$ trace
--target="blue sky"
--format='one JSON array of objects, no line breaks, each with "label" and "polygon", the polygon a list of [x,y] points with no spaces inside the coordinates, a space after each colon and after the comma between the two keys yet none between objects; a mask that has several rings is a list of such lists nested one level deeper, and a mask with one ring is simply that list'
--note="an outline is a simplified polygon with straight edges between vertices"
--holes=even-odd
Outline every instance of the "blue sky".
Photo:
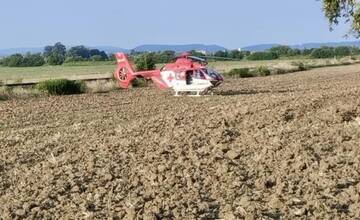
[{"label": "blue sky", "polygon": [[2,0],[0,10],[0,48],[27,47],[36,47],[54,43],[60,41],[67,45],[73,45],[102,46],[107,45],[131,48],[141,44],[182,44],[195,43],[218,44],[230,48],[237,48],[255,44],[270,43],[293,44],[312,42],[345,41],[343,37],[347,30],[347,25],[340,25],[331,33],[321,9],[321,2],[314,0],[253,0],[249,1],[241,0],[183,0],[179,1],[167,0],[63,0],[59,1],[49,0]]}]

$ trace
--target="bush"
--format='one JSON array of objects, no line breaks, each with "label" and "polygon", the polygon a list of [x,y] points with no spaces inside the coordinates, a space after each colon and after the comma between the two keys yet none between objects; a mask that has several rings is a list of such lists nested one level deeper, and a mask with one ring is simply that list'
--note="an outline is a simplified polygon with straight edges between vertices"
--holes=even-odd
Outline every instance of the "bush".
[{"label": "bush", "polygon": [[271,60],[278,59],[279,57],[276,53],[272,52],[255,52],[251,54],[246,58],[249,60]]},{"label": "bush", "polygon": [[62,65],[64,63],[65,59],[66,58],[62,55],[57,53],[54,53],[49,56],[47,61],[49,65]]},{"label": "bush", "polygon": [[90,60],[91,58],[91,61],[104,61],[105,60],[102,56],[98,55],[95,55],[91,56]]},{"label": "bush", "polygon": [[256,69],[257,73],[261,76],[269,76],[271,73],[270,69],[266,67],[262,66],[261,66]]},{"label": "bush", "polygon": [[298,71],[303,71],[307,70],[307,68],[303,62],[292,62],[292,65],[296,67],[297,67]]},{"label": "bush", "polygon": [[274,69],[273,72],[274,75],[278,75],[285,74],[289,72],[291,71],[289,71],[284,69],[278,68],[276,69]]},{"label": "bush", "polygon": [[242,77],[240,78],[254,77],[254,76],[251,72],[250,74],[250,69],[248,68],[235,68],[237,69],[233,69],[228,72],[227,75],[233,77]]},{"label": "bush", "polygon": [[28,67],[41,66],[45,64],[45,61],[42,55],[40,54],[32,54],[28,53],[24,56],[20,54],[14,54],[8,57],[2,59],[1,65],[11,67]]},{"label": "bush", "polygon": [[323,48],[314,49],[310,55],[311,57],[316,59],[325,58],[331,58],[335,57],[335,52],[334,48],[328,47],[321,47]]},{"label": "bush", "polygon": [[145,87],[147,86],[147,82],[146,79],[142,78],[137,78],[131,82],[131,85],[134,87]]},{"label": "bush", "polygon": [[3,66],[14,67],[18,67],[22,66],[23,60],[23,56],[20,54],[14,54],[10,56],[3,59],[2,64]]},{"label": "bush", "polygon": [[139,71],[154,70],[156,68],[156,64],[154,55],[156,55],[153,53],[145,53],[135,58],[135,61],[136,69]]},{"label": "bush", "polygon": [[41,82],[36,86],[37,89],[41,91],[45,91],[52,95],[60,95],[79,94],[85,92],[85,86],[84,82],[80,81],[74,81],[63,79],[58,79],[54,80],[49,80]]},{"label": "bush", "polygon": [[42,54],[28,54],[23,58],[22,65],[24,67],[28,67],[43,66],[45,64],[45,60],[43,56],[40,55]]}]

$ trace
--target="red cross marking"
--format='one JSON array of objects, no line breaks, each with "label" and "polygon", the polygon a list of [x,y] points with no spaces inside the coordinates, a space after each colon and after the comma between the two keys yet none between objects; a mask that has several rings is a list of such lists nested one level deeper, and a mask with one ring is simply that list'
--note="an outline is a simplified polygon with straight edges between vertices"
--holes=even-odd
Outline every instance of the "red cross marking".
[{"label": "red cross marking", "polygon": [[173,74],[169,74],[168,78],[167,78],[169,82],[172,82],[173,79],[176,79],[171,75]]}]

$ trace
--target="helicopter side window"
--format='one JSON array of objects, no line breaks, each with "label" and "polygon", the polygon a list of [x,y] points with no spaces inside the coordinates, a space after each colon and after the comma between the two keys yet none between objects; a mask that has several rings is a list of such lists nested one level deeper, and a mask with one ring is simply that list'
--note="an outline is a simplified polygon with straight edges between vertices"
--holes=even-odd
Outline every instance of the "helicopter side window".
[{"label": "helicopter side window", "polygon": [[195,73],[194,78],[199,79],[206,79],[205,75],[204,74],[201,70],[196,70]]},{"label": "helicopter side window", "polygon": [[190,71],[186,71],[186,84],[188,85],[192,84],[193,78],[192,74],[193,76],[193,71],[192,70]]}]

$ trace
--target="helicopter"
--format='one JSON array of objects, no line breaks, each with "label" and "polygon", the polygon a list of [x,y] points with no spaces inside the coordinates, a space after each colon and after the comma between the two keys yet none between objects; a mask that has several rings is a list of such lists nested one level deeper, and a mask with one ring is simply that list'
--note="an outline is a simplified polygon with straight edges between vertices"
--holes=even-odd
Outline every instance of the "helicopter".
[{"label": "helicopter", "polygon": [[179,96],[182,92],[191,93],[189,94],[195,93],[195,96],[199,96],[203,94],[206,94],[214,88],[220,85],[224,80],[223,76],[214,70],[207,67],[207,63],[205,59],[193,56],[190,53],[186,52],[175,58],[174,62],[166,64],[160,69],[145,71],[135,71],[128,58],[126,54],[120,52],[115,54],[117,66],[114,76],[118,83],[119,87],[126,89],[130,87],[133,80],[140,78],[144,78],[151,81],[160,89],[173,89],[175,92],[175,96]]}]

